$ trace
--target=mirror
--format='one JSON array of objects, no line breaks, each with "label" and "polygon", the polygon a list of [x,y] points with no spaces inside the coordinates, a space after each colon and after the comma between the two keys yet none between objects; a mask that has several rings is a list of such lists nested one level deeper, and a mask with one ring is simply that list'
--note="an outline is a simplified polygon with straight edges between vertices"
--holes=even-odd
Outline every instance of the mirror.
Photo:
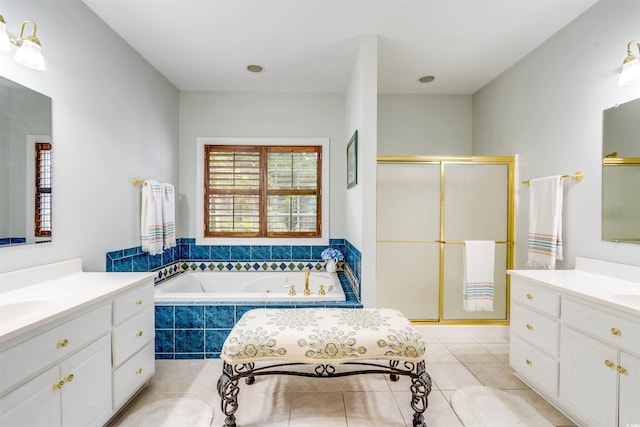
[{"label": "mirror", "polygon": [[604,111],[603,126],[602,214],[602,240],[640,244],[640,98]]},{"label": "mirror", "polygon": [[52,240],[51,217],[52,180],[51,157],[52,150],[51,131],[51,98],[34,91],[10,80],[0,77],[0,247],[46,242]]}]

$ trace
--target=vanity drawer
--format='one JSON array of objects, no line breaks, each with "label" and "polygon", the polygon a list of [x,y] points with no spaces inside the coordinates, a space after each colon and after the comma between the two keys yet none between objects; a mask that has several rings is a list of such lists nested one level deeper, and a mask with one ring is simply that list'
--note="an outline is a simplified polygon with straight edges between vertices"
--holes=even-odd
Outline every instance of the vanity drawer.
[{"label": "vanity drawer", "polygon": [[150,280],[143,285],[114,300],[113,307],[113,324],[116,325],[133,315],[141,312],[147,308],[153,306],[154,302],[154,292],[153,279],[148,279]]},{"label": "vanity drawer", "polygon": [[150,379],[155,371],[155,363],[154,342],[149,342],[146,346],[121,366],[114,371],[113,376],[113,406],[114,411],[118,409],[134,394],[137,389]]},{"label": "vanity drawer", "polygon": [[536,385],[550,395],[554,397],[558,397],[559,362],[518,338],[517,336],[511,335],[510,342],[510,365],[521,375]]},{"label": "vanity drawer", "polygon": [[117,366],[125,360],[151,340],[153,340],[155,330],[154,327],[154,315],[152,307],[147,307],[142,313],[114,329],[112,335],[113,366]]},{"label": "vanity drawer", "polygon": [[521,306],[518,304],[513,304],[511,313],[510,328],[511,332],[517,335],[525,341],[540,349],[551,356],[555,357],[559,357],[560,327],[559,322]]},{"label": "vanity drawer", "polygon": [[620,349],[624,349],[636,354],[640,354],[640,322],[613,313],[602,309],[591,306],[568,297],[563,297],[562,308],[562,319],[565,324],[582,331],[586,332],[590,335],[598,338]]},{"label": "vanity drawer", "polygon": [[550,290],[532,283],[512,276],[511,281],[511,296],[512,300],[519,302],[524,306],[532,308],[556,318],[560,317],[560,295]]},{"label": "vanity drawer", "polygon": [[5,350],[0,353],[0,394],[14,385],[55,362],[69,355],[92,341],[96,338],[109,332],[111,325],[111,303],[101,306],[90,312],[80,316],[30,339]]}]

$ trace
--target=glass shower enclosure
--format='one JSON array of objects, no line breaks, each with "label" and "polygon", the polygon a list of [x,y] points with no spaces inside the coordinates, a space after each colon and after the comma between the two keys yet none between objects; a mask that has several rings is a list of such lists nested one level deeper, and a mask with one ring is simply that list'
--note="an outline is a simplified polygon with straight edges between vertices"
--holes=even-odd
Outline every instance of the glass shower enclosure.
[{"label": "glass shower enclosure", "polygon": [[[377,170],[377,306],[396,308],[415,321],[468,324],[479,323],[509,323],[509,280],[505,270],[512,268],[513,258],[514,203],[514,170],[515,160],[513,156],[486,157],[379,156]],[[467,312],[463,310],[463,253],[465,240],[490,240],[495,242],[494,312]]]}]

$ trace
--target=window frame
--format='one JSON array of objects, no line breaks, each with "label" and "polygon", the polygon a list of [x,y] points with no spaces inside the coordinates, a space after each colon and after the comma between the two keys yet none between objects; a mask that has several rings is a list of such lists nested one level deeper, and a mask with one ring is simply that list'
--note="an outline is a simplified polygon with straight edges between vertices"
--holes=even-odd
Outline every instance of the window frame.
[{"label": "window frame", "polygon": [[[251,137],[196,137],[196,201],[195,205],[196,245],[213,245],[238,244],[239,239],[245,238],[253,245],[325,245],[329,243],[329,192],[329,138],[291,138],[287,137],[279,138]],[[235,236],[227,235],[205,237],[205,223],[206,211],[205,196],[206,192],[205,185],[205,145],[212,145],[233,146],[237,145],[252,146],[286,146],[290,147],[303,146],[321,146],[321,164],[319,179],[320,187],[318,195],[320,205],[317,214],[321,221],[319,235],[315,237],[309,236],[294,237],[290,236],[281,236],[279,232],[272,233],[268,236],[252,237],[245,235]]]},{"label": "window frame", "polygon": [[41,200],[40,196],[43,194],[49,194],[52,198],[52,183],[48,186],[41,185],[41,166],[42,156],[42,152],[48,152],[49,170],[49,181],[51,181],[51,157],[52,145],[48,142],[36,142],[34,147],[35,151],[35,187],[34,203],[35,207],[34,212],[34,237],[51,237],[51,227],[52,217],[51,199],[49,203],[47,218],[48,220],[46,221],[49,225],[48,229],[44,229],[42,225],[43,221],[43,216],[41,206]]}]

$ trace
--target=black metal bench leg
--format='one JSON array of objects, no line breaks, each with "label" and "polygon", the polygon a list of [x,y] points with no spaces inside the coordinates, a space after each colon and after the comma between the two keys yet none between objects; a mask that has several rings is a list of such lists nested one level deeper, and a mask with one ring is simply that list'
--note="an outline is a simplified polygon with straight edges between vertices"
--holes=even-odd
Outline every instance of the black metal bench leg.
[{"label": "black metal bench leg", "polygon": [[221,399],[221,410],[226,416],[224,426],[227,427],[236,427],[236,422],[235,413],[238,407],[238,393],[239,395],[238,379],[234,378],[232,366],[224,362],[223,367],[223,371],[218,380],[217,387],[219,395]]},{"label": "black metal bench leg", "polygon": [[413,427],[426,427],[423,415],[428,406],[428,396],[431,392],[432,384],[430,376],[425,370],[425,366],[424,362],[419,362],[416,367],[416,376],[412,378],[412,383],[410,388],[412,393],[412,397],[411,406],[414,411],[413,420]]}]

